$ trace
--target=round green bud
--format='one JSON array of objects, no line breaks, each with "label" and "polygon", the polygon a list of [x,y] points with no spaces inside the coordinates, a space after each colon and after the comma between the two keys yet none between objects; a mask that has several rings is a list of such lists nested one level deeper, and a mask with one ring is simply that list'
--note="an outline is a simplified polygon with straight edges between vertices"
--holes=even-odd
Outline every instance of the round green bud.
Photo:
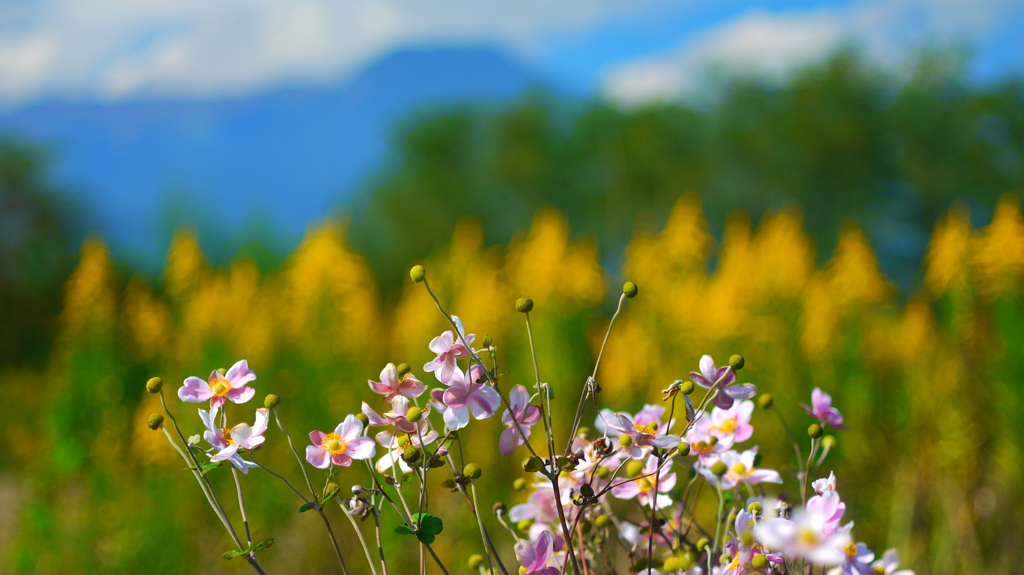
[{"label": "round green bud", "polygon": [[502,502],[496,502],[492,508],[493,512],[498,516],[503,516],[507,514],[507,506]]},{"label": "round green bud", "polygon": [[685,395],[691,395],[695,391],[695,387],[692,381],[687,380],[682,383],[679,388],[681,392]]},{"label": "round green bud", "polygon": [[150,429],[155,430],[159,429],[162,425],[164,421],[164,416],[158,413],[152,413],[147,420],[147,424]]},{"label": "round green bud", "polygon": [[768,564],[768,560],[765,555],[761,554],[755,554],[751,559],[751,565],[754,569],[758,569],[758,570],[766,568]]},{"label": "round green bud", "polygon": [[729,364],[731,368],[735,371],[739,371],[744,367],[745,363],[743,356],[737,354],[733,354],[729,360]]},{"label": "round green bud", "polygon": [[663,568],[664,572],[668,573],[672,573],[680,571],[682,567],[682,563],[680,559],[674,556],[671,556],[665,560],[663,564]]},{"label": "round green bud", "polygon": [[478,554],[474,554],[469,557],[467,563],[470,570],[476,570],[482,566],[485,560],[483,555]]},{"label": "round green bud", "polygon": [[835,447],[836,443],[836,438],[832,435],[825,435],[822,439],[822,446],[826,449],[831,449]]},{"label": "round green bud", "polygon": [[629,435],[625,434],[624,434],[620,436],[619,441],[620,445],[624,447],[630,446],[632,443],[632,439]]},{"label": "round green bud", "polygon": [[817,423],[809,425],[807,432],[810,437],[814,439],[822,438],[824,432],[821,426]]},{"label": "round green bud", "polygon": [[768,409],[772,407],[773,403],[773,398],[771,394],[764,393],[758,398],[758,402],[759,406],[763,409]]},{"label": "round green bud", "polygon": [[409,444],[403,451],[401,456],[403,460],[409,463],[417,462],[420,458],[421,454],[420,450],[413,446]]},{"label": "round green bud", "polygon": [[533,520],[527,519],[518,522],[516,525],[517,529],[522,532],[528,532],[530,528],[533,524]]},{"label": "round green bud", "polygon": [[268,394],[265,398],[264,402],[264,406],[268,409],[272,409],[278,406],[280,402],[280,398],[275,394]]},{"label": "round green bud", "polygon": [[592,522],[584,518],[580,523],[580,528],[584,534],[588,534],[592,531],[593,527]]},{"label": "round green bud", "polygon": [[406,414],[406,419],[411,422],[415,423],[420,421],[422,418],[422,411],[419,407],[411,406],[408,410]]},{"label": "round green bud", "polygon": [[720,565],[727,565],[731,563],[732,559],[731,555],[727,554],[722,554],[719,559],[719,560]]},{"label": "round green bud", "polygon": [[709,547],[710,543],[709,539],[705,538],[701,538],[696,544],[696,548],[698,552],[703,552]]},{"label": "round green bud", "polygon": [[491,336],[487,335],[485,335],[481,343],[482,343],[483,347],[485,348],[489,348],[493,345],[493,340]]},{"label": "round green bud", "polygon": [[396,367],[399,378],[401,378],[405,375],[411,372],[411,368],[408,363],[402,362],[397,365]]},{"label": "round green bud", "polygon": [[577,436],[583,439],[589,439],[591,431],[588,427],[583,426],[578,429]]},{"label": "round green bud", "polygon": [[606,515],[600,515],[596,517],[594,523],[597,528],[602,529],[606,528],[611,523],[611,519]]},{"label": "round green bud", "polygon": [[624,295],[629,298],[634,298],[638,293],[638,287],[633,281],[628,281],[624,283],[622,290]]},{"label": "round green bud", "polygon": [[416,265],[411,268],[410,273],[410,277],[414,282],[419,283],[425,280],[425,268],[421,265]]},{"label": "round green bud", "polygon": [[755,516],[760,516],[763,512],[763,505],[757,501],[749,503],[748,510],[751,514]]},{"label": "round green bud", "polygon": [[365,414],[361,412],[355,414],[355,418],[359,421],[365,426],[368,424],[368,416]]},{"label": "round green bud", "polygon": [[525,297],[521,297],[515,302],[515,307],[518,312],[525,313],[532,311],[534,304],[533,300],[529,298]]},{"label": "round green bud", "polygon": [[723,461],[719,460],[714,463],[711,467],[711,472],[716,476],[720,477],[726,473],[727,469],[727,465]]},{"label": "round green bud", "polygon": [[476,479],[480,478],[482,474],[482,470],[479,465],[474,463],[470,463],[464,466],[463,475],[472,479]]},{"label": "round green bud", "polygon": [[597,477],[601,479],[607,479],[612,473],[611,469],[605,466],[603,466],[598,468],[596,472]]},{"label": "round green bud", "polygon": [[625,472],[628,477],[635,477],[641,474],[643,470],[644,466],[644,462],[639,460],[631,460],[626,464],[625,468]]},{"label": "round green bud", "polygon": [[159,393],[162,387],[162,379],[159,377],[153,377],[148,380],[146,384],[146,388],[148,392],[154,394]]},{"label": "round green bud", "polygon": [[228,371],[224,368],[218,368],[217,370],[222,376],[226,376],[226,371]]},{"label": "round green bud", "polygon": [[685,442],[681,442],[677,447],[679,456],[685,456],[689,455],[690,451],[690,445]]},{"label": "round green bud", "polygon": [[518,492],[526,490],[526,482],[524,478],[517,478],[513,483],[513,489]]}]

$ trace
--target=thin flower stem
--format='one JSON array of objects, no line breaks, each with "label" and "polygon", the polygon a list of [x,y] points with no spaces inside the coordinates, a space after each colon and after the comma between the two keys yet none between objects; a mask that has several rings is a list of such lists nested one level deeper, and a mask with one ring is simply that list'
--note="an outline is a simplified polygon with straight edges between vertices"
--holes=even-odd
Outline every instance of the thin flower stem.
[{"label": "thin flower stem", "polygon": [[[391,497],[387,495],[379,481],[372,467],[368,464],[374,485],[374,489],[378,491],[384,498],[398,513],[405,525],[411,529],[417,528],[412,520],[411,515],[405,515],[402,510]],[[445,575],[449,575],[448,571],[432,549],[431,545],[425,543],[425,546],[436,563]],[[401,499],[401,490],[396,488],[396,491]]]},{"label": "thin flower stem", "polygon": [[[245,510],[241,486],[237,471],[233,466],[231,470],[233,476],[238,497],[240,514],[244,525],[248,547],[252,547],[252,537]],[[251,552],[250,555],[255,556],[255,552]]]},{"label": "thin flower stem", "polygon": [[304,461],[296,449],[292,438],[290,434],[283,425],[280,418],[278,408],[276,405],[273,409],[275,420],[279,429],[285,434],[289,446],[298,464],[307,484],[309,490],[314,499],[316,499],[316,492],[312,484],[307,471],[306,471]]},{"label": "thin flower stem", "polygon": [[365,556],[371,571],[372,575],[377,575],[377,573],[372,556],[363,534],[358,525],[354,517],[342,500],[336,497],[336,500],[339,506],[351,524],[364,551]]},{"label": "thin flower stem", "polygon": [[[654,484],[654,488],[651,494],[651,515],[649,527],[650,529],[650,537],[648,541],[648,565],[653,565],[653,543],[654,539],[657,508],[658,491],[660,479],[660,472],[655,474]],[[661,466],[663,454],[659,452],[657,454],[657,468]],[[669,420],[671,422],[671,414]]]},{"label": "thin flower stem", "polygon": [[492,552],[499,568],[504,575],[508,575],[508,571],[503,564],[497,551],[495,548],[480,516],[475,487],[473,484],[470,484],[469,489],[472,500],[471,509],[477,521],[479,529],[487,551],[488,566],[491,572],[493,572],[493,567],[491,559]]},{"label": "thin flower stem", "polygon": [[[799,443],[789,427],[781,412],[777,407],[774,410],[783,426],[790,438],[795,452],[798,469],[798,478],[802,480],[806,474],[803,468],[803,459],[799,445]],[[802,503],[807,503],[804,499]]]},{"label": "thin flower stem", "polygon": [[719,547],[720,534],[723,521],[722,520],[722,516],[724,512],[724,497],[720,482],[716,487],[719,503],[716,519],[716,525],[714,543],[709,552],[708,558],[709,574],[711,570],[712,555]]},{"label": "thin flower stem", "polygon": [[250,460],[263,470],[280,479],[297,495],[307,504],[313,503],[308,499],[293,485],[284,477],[256,461],[252,457],[251,451],[247,451]]},{"label": "thin flower stem", "polygon": [[382,544],[382,538],[379,517],[379,511],[374,507],[371,511],[374,518],[376,538],[377,546],[380,558],[383,575],[388,575],[388,573],[385,555]]},{"label": "thin flower stem", "polygon": [[817,438],[811,438],[811,448],[801,479],[801,492],[802,500],[806,506],[806,493],[808,477],[810,472],[810,466],[816,452],[816,450],[820,440]]}]

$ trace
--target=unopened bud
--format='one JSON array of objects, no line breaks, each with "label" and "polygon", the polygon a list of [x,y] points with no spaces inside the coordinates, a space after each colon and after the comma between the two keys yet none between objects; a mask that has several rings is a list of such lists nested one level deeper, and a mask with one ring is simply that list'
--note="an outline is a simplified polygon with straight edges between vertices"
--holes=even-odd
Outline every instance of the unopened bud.
[{"label": "unopened bud", "polygon": [[513,483],[513,489],[518,492],[525,490],[526,486],[526,482],[524,478],[517,478]]},{"label": "unopened bud", "polygon": [[532,311],[534,304],[533,300],[529,298],[525,297],[521,297],[515,302],[515,307],[518,312],[525,313]]},{"label": "unopened bud", "polygon": [[365,426],[368,424],[368,416],[361,412],[355,414],[355,418],[359,421]]},{"label": "unopened bud", "polygon": [[411,369],[410,365],[404,362],[403,363],[399,363],[396,367],[399,378],[402,378],[405,374],[410,373]]},{"label": "unopened bud", "polygon": [[602,529],[606,528],[611,522],[610,516],[605,515],[600,515],[595,518],[594,524],[597,528]]},{"label": "unopened bud", "polygon": [[729,360],[729,364],[731,368],[735,371],[739,371],[744,367],[745,363],[743,356],[737,354],[733,354]]},{"label": "unopened bud", "polygon": [[497,516],[501,517],[507,514],[507,506],[502,502],[496,502],[493,506],[493,511]]},{"label": "unopened bud", "polygon": [[483,556],[479,554],[472,554],[468,559],[467,563],[470,570],[476,570],[480,568],[483,564],[485,560]]},{"label": "unopened bud", "polygon": [[635,477],[639,475],[643,471],[644,465],[644,461],[635,460],[631,460],[626,464],[625,468],[625,472],[628,477]]},{"label": "unopened bud", "polygon": [[751,565],[754,569],[758,569],[758,570],[766,568],[768,565],[768,560],[766,556],[762,554],[755,554],[751,559]]},{"label": "unopened bud", "polygon": [[680,571],[682,567],[682,563],[676,556],[671,556],[665,560],[663,564],[663,570],[667,573],[674,573]]},{"label": "unopened bud", "polygon": [[224,368],[218,368],[217,370],[222,376],[226,376],[226,371],[228,371]]},{"label": "unopened bud", "polygon": [[729,564],[730,562],[731,564],[732,559],[731,555],[727,554],[722,554],[719,559],[719,563],[724,566]]},{"label": "unopened bud", "polygon": [[484,348],[489,348],[493,345],[493,340],[491,336],[487,335],[485,335],[481,342]]},{"label": "unopened bud", "polygon": [[420,450],[413,446],[409,444],[403,451],[401,456],[403,460],[409,463],[413,463],[419,460],[421,455]]},{"label": "unopened bud", "polygon": [[267,409],[272,409],[278,406],[280,402],[280,398],[275,394],[269,394],[265,397],[264,404]]},{"label": "unopened bud", "polygon": [[425,268],[421,265],[416,265],[411,268],[410,273],[410,277],[414,282],[418,283],[422,282],[425,278]]},{"label": "unopened bud", "polygon": [[752,501],[748,507],[748,511],[754,516],[760,516],[763,512],[763,505],[757,501]]},{"label": "unopened bud", "polygon": [[702,538],[697,542],[696,546],[697,552],[702,552],[706,550],[710,544],[710,540],[706,538]]},{"label": "unopened bud", "polygon": [[472,463],[466,464],[463,470],[463,474],[471,479],[476,479],[480,478],[482,474],[482,471],[478,464]]},{"label": "unopened bud", "polygon": [[414,406],[410,406],[406,414],[406,419],[410,422],[414,423],[419,422],[422,418],[422,412],[421,408]]},{"label": "unopened bud", "polygon": [[638,293],[638,287],[633,281],[628,281],[624,283],[622,290],[624,295],[629,298],[634,298]]},{"label": "unopened bud", "polygon": [[835,447],[836,443],[836,438],[832,435],[825,435],[822,439],[822,445],[824,449],[829,450]]},{"label": "unopened bud", "polygon": [[773,398],[771,394],[766,393],[761,395],[758,399],[759,406],[763,409],[768,409],[772,407],[773,403]]},{"label": "unopened bud", "polygon": [[597,468],[596,474],[598,478],[603,479],[607,479],[612,473],[611,469],[605,466]]},{"label": "unopened bud", "polygon": [[352,485],[350,489],[352,494],[355,496],[360,496],[365,492],[365,488],[362,485],[356,484]]},{"label": "unopened bud", "polygon": [[678,454],[685,457],[685,456],[689,455],[691,449],[689,444],[685,442],[682,442],[677,445]]},{"label": "unopened bud", "polygon": [[727,469],[727,465],[723,461],[719,460],[714,463],[711,467],[710,470],[714,475],[720,477],[726,473]]},{"label": "unopened bud", "polygon": [[818,424],[817,423],[809,425],[807,432],[810,437],[814,439],[822,438],[823,434],[823,428]]},{"label": "unopened bud", "polygon": [[146,388],[148,392],[154,394],[159,393],[162,387],[162,379],[159,377],[153,377],[148,380],[146,384]]},{"label": "unopened bud", "polygon": [[164,421],[164,416],[158,413],[152,413],[148,419],[147,424],[150,429],[155,430],[159,429],[162,425]]},{"label": "unopened bud", "polygon": [[583,439],[588,439],[590,435],[591,431],[589,428],[584,426],[578,429],[577,436]]},{"label": "unopened bud", "polygon": [[692,381],[687,380],[682,382],[680,386],[680,391],[685,395],[691,395],[695,391],[695,387]]},{"label": "unopened bud", "polygon": [[620,436],[619,441],[620,445],[624,447],[630,446],[632,443],[632,439],[629,435],[625,434],[624,434]]},{"label": "unopened bud", "polygon": [[337,484],[332,482],[328,483],[325,489],[323,497],[323,501],[329,500],[335,496],[340,489],[340,486]]}]

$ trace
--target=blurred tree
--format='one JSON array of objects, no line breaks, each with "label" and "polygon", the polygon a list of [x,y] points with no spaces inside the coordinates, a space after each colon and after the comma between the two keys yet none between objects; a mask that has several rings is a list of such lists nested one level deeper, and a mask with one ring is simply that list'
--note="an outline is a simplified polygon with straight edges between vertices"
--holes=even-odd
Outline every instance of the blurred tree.
[{"label": "blurred tree", "polygon": [[0,144],[0,319],[0,365],[42,362],[49,348],[55,331],[55,321],[61,305],[60,289],[75,265],[77,247],[81,239],[78,215],[49,180],[49,164],[43,150],[12,139],[1,139]]}]

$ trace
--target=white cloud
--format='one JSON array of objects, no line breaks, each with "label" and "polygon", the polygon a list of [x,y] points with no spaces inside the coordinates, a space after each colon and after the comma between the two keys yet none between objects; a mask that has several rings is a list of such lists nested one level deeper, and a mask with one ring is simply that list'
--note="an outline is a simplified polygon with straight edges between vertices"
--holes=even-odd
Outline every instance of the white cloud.
[{"label": "white cloud", "polygon": [[798,68],[825,58],[847,43],[857,46],[874,59],[887,64],[902,62],[912,48],[926,41],[955,41],[976,39],[1000,25],[1000,18],[1017,4],[1011,0],[977,0],[970,2],[955,0],[862,0],[843,7],[821,8],[801,12],[771,13],[760,11],[749,12],[684,42],[669,53],[618,64],[605,71],[603,81],[605,93],[614,100],[627,104],[656,99],[671,99],[694,89],[710,70],[724,70],[731,74],[782,78]]},{"label": "white cloud", "polygon": [[0,7],[0,103],[9,105],[49,96],[117,99],[141,95],[201,96],[245,93],[284,81],[315,81],[347,73],[395,46],[434,41],[488,41],[528,55],[543,35],[583,27],[662,0],[644,0],[627,4],[608,0],[581,0],[496,2],[472,0],[229,0],[9,0]]}]

